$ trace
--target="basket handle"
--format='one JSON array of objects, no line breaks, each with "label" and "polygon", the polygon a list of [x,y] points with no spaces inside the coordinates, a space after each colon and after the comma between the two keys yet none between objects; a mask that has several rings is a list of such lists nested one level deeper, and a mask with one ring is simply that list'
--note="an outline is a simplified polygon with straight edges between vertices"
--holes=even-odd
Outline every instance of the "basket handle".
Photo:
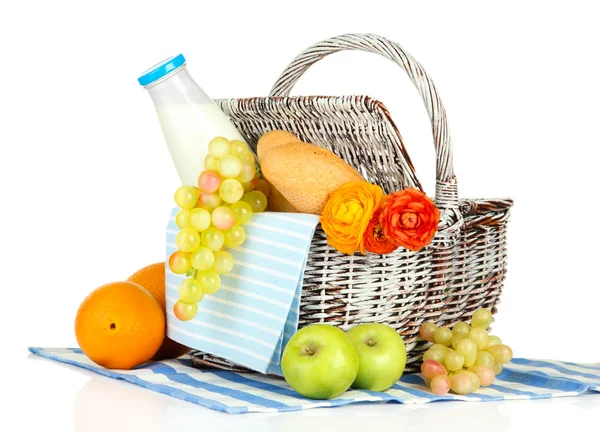
[{"label": "basket handle", "polygon": [[436,154],[436,205],[441,208],[458,208],[458,195],[453,165],[452,147],[445,110],[442,104],[434,84],[422,66],[398,44],[383,37],[372,34],[345,34],[328,39],[311,46],[295,58],[287,67],[277,80],[271,91],[270,96],[286,97],[299,79],[310,66],[328,55],[345,50],[354,50],[370,52],[379,54],[393,61],[405,70],[421,95],[431,120]]}]

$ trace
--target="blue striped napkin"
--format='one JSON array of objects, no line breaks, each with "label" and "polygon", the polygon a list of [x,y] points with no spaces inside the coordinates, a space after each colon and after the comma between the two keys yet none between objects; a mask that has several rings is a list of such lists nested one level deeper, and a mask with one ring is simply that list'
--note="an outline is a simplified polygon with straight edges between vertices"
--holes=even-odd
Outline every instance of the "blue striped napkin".
[{"label": "blue striped napkin", "polygon": [[365,402],[396,402],[406,404],[422,404],[432,402],[452,400],[474,402],[488,401],[541,399],[555,397],[577,396],[590,391],[600,392],[600,363],[590,364],[580,364],[557,361],[516,359],[506,365],[504,371],[496,379],[493,385],[481,388],[475,393],[463,396],[452,394],[437,396],[428,391],[420,374],[404,375],[398,383],[385,392],[376,392],[351,390],[332,400],[318,401],[305,398],[291,389],[283,379],[255,373],[238,373],[206,369],[202,370],[192,367],[190,358],[185,356],[178,359],[146,364],[129,371],[105,369],[92,362],[79,349],[57,348],[29,348],[32,353],[57,361],[81,367],[109,377],[122,380],[215,410],[233,414],[256,412],[281,412],[302,410],[323,407],[332,407]]},{"label": "blue striped napkin", "polygon": [[[245,225],[246,240],[242,247],[227,250],[233,254],[235,265],[232,274],[221,276],[222,286],[216,294],[205,296],[199,304],[198,315],[192,320],[183,323],[173,315],[173,306],[178,298],[177,288],[186,276],[173,274],[167,267],[166,282],[167,333],[170,338],[192,348],[212,354],[259,372],[281,375],[280,362],[282,348],[297,330],[301,288],[307,256],[314,231],[319,220],[315,215],[264,212],[254,215],[251,221]],[[175,237],[179,230],[175,222],[175,215],[179,209],[174,209],[167,227],[167,259],[176,250]]]}]

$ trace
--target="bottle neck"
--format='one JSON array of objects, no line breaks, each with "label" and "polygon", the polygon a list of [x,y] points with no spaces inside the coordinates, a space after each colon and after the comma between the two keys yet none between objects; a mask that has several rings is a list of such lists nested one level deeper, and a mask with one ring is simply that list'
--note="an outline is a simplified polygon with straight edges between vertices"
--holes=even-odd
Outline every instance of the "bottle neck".
[{"label": "bottle neck", "polygon": [[173,104],[192,103],[205,103],[211,100],[194,80],[187,69],[186,64],[151,85],[146,87],[153,101],[156,105],[160,105],[169,103]]}]

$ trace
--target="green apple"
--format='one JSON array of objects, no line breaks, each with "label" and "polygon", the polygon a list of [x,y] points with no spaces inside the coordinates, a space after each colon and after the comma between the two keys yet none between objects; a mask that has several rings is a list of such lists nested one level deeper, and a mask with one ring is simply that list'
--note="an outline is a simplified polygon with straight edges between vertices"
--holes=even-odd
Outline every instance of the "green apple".
[{"label": "green apple", "polygon": [[314,399],[328,399],[336,397],[346,391],[355,380],[359,367],[358,355],[344,332],[338,328],[324,324],[313,324],[300,330],[291,338],[284,351],[282,359],[282,369],[285,379],[292,388],[303,396]]},{"label": "green apple", "polygon": [[403,373],[406,365],[406,347],[401,337],[395,330],[388,326],[376,323],[369,323],[355,326],[346,333],[358,353],[359,361],[359,370],[352,387],[358,389],[364,389],[374,391],[384,391],[396,383]]}]

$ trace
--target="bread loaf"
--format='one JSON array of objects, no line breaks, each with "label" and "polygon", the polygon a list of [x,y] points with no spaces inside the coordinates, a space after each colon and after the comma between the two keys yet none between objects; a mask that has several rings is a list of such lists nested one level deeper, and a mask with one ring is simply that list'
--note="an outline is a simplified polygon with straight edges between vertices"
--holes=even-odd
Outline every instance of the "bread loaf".
[{"label": "bread loaf", "polygon": [[295,213],[299,213],[299,211],[289,203],[285,197],[271,184],[269,184],[270,188],[270,193],[268,197],[268,211],[279,212]]},{"label": "bread loaf", "polygon": [[362,176],[353,168],[335,154],[325,149],[312,144],[297,142],[276,146],[264,154],[261,163],[261,169],[265,179],[300,213],[321,214],[329,195],[343,185],[349,182],[363,181]]},{"label": "bread loaf", "polygon": [[301,142],[295,135],[289,132],[281,130],[273,130],[262,135],[257,144],[257,155],[260,162],[265,154],[271,149],[283,144],[295,142]]}]

